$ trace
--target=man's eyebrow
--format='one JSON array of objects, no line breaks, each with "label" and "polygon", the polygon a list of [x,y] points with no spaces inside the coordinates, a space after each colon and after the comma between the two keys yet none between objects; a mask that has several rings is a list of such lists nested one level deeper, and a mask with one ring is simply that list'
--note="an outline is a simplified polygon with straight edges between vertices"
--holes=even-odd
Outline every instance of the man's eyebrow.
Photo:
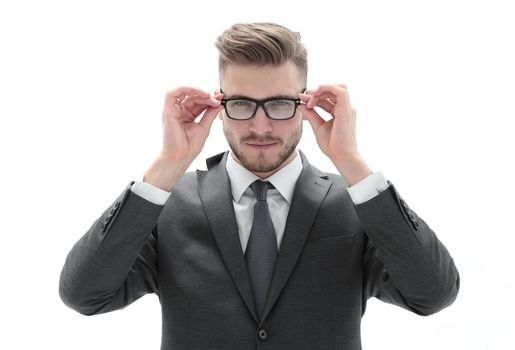
[{"label": "man's eyebrow", "polygon": [[[279,98],[294,99],[299,98],[288,95],[275,95],[273,96],[272,96],[264,98],[265,99]],[[243,95],[226,95],[225,98],[231,99],[236,98],[236,99],[240,98],[247,99],[253,99],[253,98]]]}]

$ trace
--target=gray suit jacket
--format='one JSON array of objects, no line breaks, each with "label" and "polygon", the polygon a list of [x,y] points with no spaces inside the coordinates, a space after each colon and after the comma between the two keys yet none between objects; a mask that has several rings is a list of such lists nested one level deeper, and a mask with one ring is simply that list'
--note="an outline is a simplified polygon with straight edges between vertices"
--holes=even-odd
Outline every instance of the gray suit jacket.
[{"label": "gray suit jacket", "polygon": [[459,274],[449,253],[430,228],[404,201],[390,181],[388,188],[373,198],[359,205],[354,205],[347,191],[348,186],[340,175],[322,172],[310,164],[301,151],[303,169],[296,184],[266,308],[262,320],[257,319],[251,288],[237,229],[228,176],[225,167],[228,151],[207,159],[208,171],[187,172],[173,188],[172,194],[163,206],[151,203],[131,191],[132,180],[110,207],[106,209],[69,253],[61,273],[59,292],[65,304],[85,315],[99,314],[123,308],[147,293],[157,293],[162,307],[162,349],[220,349],[249,350],[259,349],[296,350],[361,349],[360,326],[368,298],[373,297],[402,307],[420,315],[430,315],[450,305],[456,298],[459,287]]}]

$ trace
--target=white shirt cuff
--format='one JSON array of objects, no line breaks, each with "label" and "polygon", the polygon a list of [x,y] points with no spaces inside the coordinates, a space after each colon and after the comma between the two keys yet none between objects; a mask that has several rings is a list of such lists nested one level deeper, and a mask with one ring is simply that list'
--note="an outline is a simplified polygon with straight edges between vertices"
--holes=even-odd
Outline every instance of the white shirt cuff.
[{"label": "white shirt cuff", "polygon": [[384,191],[389,185],[382,171],[378,171],[371,174],[359,182],[350,187],[347,188],[349,194],[354,204],[360,204],[369,200],[376,196],[380,193]]},{"label": "white shirt cuff", "polygon": [[135,181],[131,188],[131,191],[143,198],[155,204],[160,205],[164,205],[171,193],[163,190],[145,182]]}]

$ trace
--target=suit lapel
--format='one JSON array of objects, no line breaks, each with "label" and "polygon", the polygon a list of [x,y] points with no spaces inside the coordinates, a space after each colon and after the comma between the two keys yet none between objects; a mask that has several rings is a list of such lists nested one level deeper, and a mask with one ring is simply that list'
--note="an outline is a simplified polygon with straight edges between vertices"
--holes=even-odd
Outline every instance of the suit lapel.
[{"label": "suit lapel", "polygon": [[295,186],[294,192],[286,223],[285,230],[279,251],[275,272],[272,280],[270,290],[262,319],[265,319],[275,303],[289,278],[300,255],[321,204],[327,193],[332,183],[325,174],[309,164],[303,152],[299,151],[303,164],[303,168]]},{"label": "suit lapel", "polygon": [[[205,212],[225,263],[244,301],[257,323],[261,323],[256,312],[246,264],[240,242],[234,210],[229,178],[226,171],[226,160],[230,152],[226,151],[206,160],[208,171],[197,170],[199,193]],[[292,272],[311,229],[312,225],[320,206],[332,183],[325,174],[309,164],[303,152],[299,151],[303,165],[302,171],[297,181],[289,212],[273,278],[271,284],[269,295],[262,319],[264,320],[279,296]]]},{"label": "suit lapel", "polygon": [[239,237],[237,224],[235,216],[229,178],[225,167],[227,158],[229,151],[221,153],[206,160],[208,171],[197,170],[198,186],[200,198],[218,246],[227,268],[238,290],[246,305],[258,324],[258,316],[256,312],[248,273]]}]

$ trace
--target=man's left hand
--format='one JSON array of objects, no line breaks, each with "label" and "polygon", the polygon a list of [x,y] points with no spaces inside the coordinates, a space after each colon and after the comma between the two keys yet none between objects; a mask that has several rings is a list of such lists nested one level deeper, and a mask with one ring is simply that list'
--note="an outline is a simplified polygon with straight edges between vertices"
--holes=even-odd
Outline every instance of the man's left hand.
[{"label": "man's left hand", "polygon": [[[356,140],[356,111],[350,104],[347,88],[345,84],[328,84],[326,85],[321,85],[316,89],[310,91],[306,94],[299,93],[299,98],[306,103],[298,106],[298,108],[304,116],[304,119],[308,120],[314,132],[318,144],[323,153],[329,157],[341,173],[347,180],[350,186],[372,173],[358,152]],[[313,109],[316,106],[320,107],[331,115],[332,119],[326,121]]]}]

